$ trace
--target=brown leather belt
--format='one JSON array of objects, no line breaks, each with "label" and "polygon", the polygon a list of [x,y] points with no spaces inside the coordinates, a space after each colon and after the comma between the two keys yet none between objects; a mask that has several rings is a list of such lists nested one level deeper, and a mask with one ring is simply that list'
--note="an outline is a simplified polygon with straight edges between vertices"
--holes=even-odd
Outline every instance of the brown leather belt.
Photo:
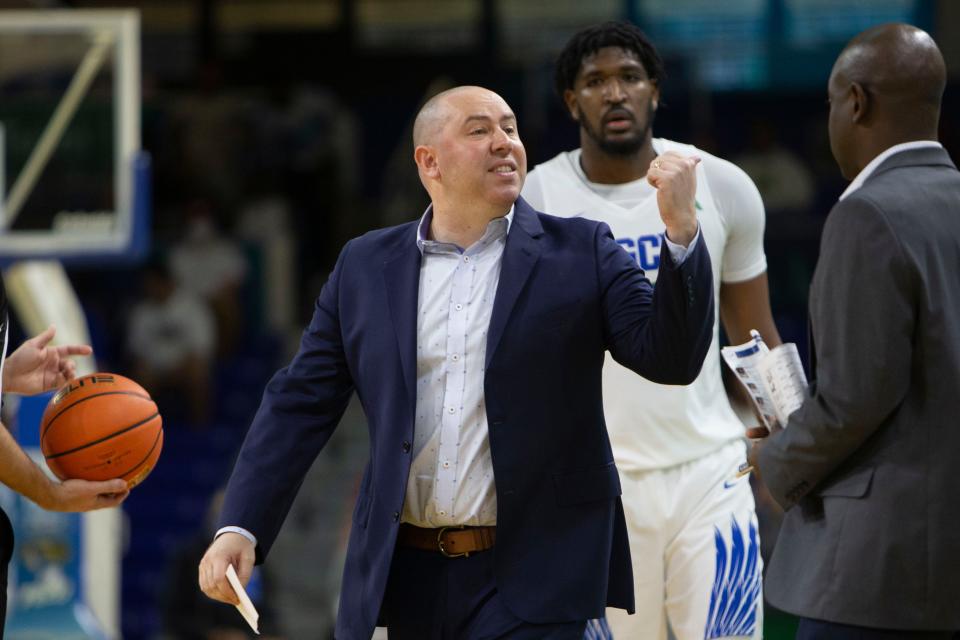
[{"label": "brown leather belt", "polygon": [[471,554],[492,548],[495,542],[496,532],[496,526],[456,526],[437,528],[421,528],[405,523],[401,523],[398,534],[397,544],[404,547],[437,552],[447,557],[467,557]]}]

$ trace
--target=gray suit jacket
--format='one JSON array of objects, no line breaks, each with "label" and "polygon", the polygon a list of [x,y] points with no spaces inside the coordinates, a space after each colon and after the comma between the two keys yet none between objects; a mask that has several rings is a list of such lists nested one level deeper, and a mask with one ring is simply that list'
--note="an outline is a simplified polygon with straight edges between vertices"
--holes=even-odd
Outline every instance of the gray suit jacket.
[{"label": "gray suit jacket", "polygon": [[811,396],[791,417],[786,429],[770,437],[761,450],[759,464],[764,482],[787,511],[766,577],[766,596],[774,606],[798,615],[840,623],[892,629],[960,630],[960,174],[943,149],[922,149],[897,153],[883,162],[861,188],[835,206],[826,223],[810,296],[810,320],[815,378]]}]

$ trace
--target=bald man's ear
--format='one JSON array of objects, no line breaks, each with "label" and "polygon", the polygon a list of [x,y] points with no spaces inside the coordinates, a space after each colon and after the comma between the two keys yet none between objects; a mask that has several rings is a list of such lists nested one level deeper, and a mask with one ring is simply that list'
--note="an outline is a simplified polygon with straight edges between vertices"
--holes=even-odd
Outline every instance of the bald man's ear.
[{"label": "bald man's ear", "polygon": [[580,118],[579,110],[577,105],[576,98],[574,91],[568,89],[565,90],[563,95],[564,101],[570,115],[574,121],[579,122]]},{"label": "bald man's ear", "polygon": [[869,117],[871,109],[871,99],[869,94],[860,83],[853,82],[849,90],[851,94],[852,104],[851,114],[853,123],[862,124]]},{"label": "bald man's ear", "polygon": [[420,145],[415,148],[414,157],[416,163],[419,168],[421,175],[429,178],[436,179],[440,177],[440,172],[436,154],[432,147],[425,145]]}]

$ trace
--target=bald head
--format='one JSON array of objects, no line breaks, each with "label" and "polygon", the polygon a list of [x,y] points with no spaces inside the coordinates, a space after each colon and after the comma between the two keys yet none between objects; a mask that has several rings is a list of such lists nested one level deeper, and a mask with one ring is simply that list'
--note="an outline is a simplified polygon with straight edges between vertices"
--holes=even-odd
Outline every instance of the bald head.
[{"label": "bald head", "polygon": [[842,52],[834,67],[834,75],[841,81],[860,84],[897,123],[913,124],[928,128],[938,120],[940,105],[946,82],[946,71],[943,57],[931,36],[922,30],[908,24],[894,23],[872,28],[856,36]]},{"label": "bald head", "polygon": [[415,161],[421,181],[430,195],[435,216],[444,219],[459,218],[487,222],[494,217],[501,216],[518,198],[526,172],[526,156],[518,131],[515,115],[503,98],[494,92],[478,86],[461,86],[441,92],[426,102],[415,119],[413,136]]},{"label": "bald head", "polygon": [[481,95],[485,97],[493,96],[499,98],[495,93],[484,88],[475,86],[459,86],[441,92],[429,99],[420,110],[414,122],[413,137],[414,148],[421,145],[435,143],[437,135],[442,131],[444,125],[453,114],[451,105],[459,99]]},{"label": "bald head", "polygon": [[945,64],[937,45],[927,33],[911,25],[897,23],[881,25],[863,32],[851,40],[835,62],[828,86],[830,106],[829,128],[831,148],[844,176],[851,180],[878,154],[895,145],[912,141],[937,139],[941,100],[946,82]]}]

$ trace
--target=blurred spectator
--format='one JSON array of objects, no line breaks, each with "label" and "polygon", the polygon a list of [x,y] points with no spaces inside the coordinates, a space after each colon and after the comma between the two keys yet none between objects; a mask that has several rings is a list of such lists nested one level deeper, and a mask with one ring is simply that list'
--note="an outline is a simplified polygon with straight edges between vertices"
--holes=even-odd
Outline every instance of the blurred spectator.
[{"label": "blurred spectator", "polygon": [[409,120],[388,158],[386,168],[382,174],[380,187],[382,194],[378,208],[381,218],[376,222],[383,227],[404,223],[419,217],[430,203],[429,199],[420,182],[416,167],[410,160],[414,153],[413,136],[414,116],[429,98],[456,85],[449,77],[441,76],[434,79],[427,88],[419,104],[412,109]]},{"label": "blurred spectator", "polygon": [[240,310],[240,291],[248,271],[248,262],[237,242],[221,233],[209,201],[195,198],[187,207],[184,237],[171,248],[169,265],[177,285],[205,300],[213,311],[218,331],[217,338],[217,351],[220,356],[232,354],[241,333],[243,317]]},{"label": "blurred spectator", "polygon": [[345,561],[354,500],[358,494],[363,469],[369,447],[368,425],[360,403],[355,397],[349,405],[338,428],[331,437],[327,447],[331,455],[318,458],[307,475],[286,519],[285,524],[270,552],[271,566],[277,569],[271,591],[272,601],[290,638],[332,639],[338,609],[340,582]]},{"label": "blurred spectator", "polygon": [[172,168],[179,173],[184,184],[190,184],[220,202],[236,203],[243,188],[242,167],[246,156],[244,152],[249,132],[243,120],[243,92],[224,83],[224,71],[216,60],[207,60],[199,67],[195,89],[178,95],[171,105],[169,117],[172,140],[168,141],[177,153],[177,166]]},{"label": "blurred spectator", "polygon": [[163,640],[247,640],[257,637],[261,640],[280,640],[277,618],[273,611],[267,589],[269,585],[262,567],[256,567],[246,590],[258,612],[261,636],[255,636],[239,612],[233,607],[209,599],[200,592],[197,580],[197,565],[215,533],[215,520],[222,504],[223,490],[219,490],[212,497],[205,522],[199,531],[174,554],[170,562],[162,594]]},{"label": "blurred spectator", "polygon": [[241,209],[237,227],[238,235],[250,246],[256,248],[262,278],[256,290],[259,296],[258,304],[263,310],[261,317],[265,329],[285,338],[299,339],[299,332],[295,317],[297,288],[296,259],[297,254],[295,236],[291,228],[290,204],[279,189],[267,190],[267,185],[260,185],[262,190],[252,193],[248,203]]},{"label": "blurred spectator", "polygon": [[815,194],[813,177],[807,168],[794,152],[780,144],[775,126],[769,120],[759,119],[752,122],[749,148],[735,161],[753,180],[760,192],[767,212],[801,211],[806,212],[812,206]]},{"label": "blurred spectator", "polygon": [[132,359],[136,379],[154,395],[171,391],[188,400],[192,420],[197,424],[205,424],[208,414],[208,401],[210,386],[210,363],[216,337],[216,331],[212,315],[203,301],[189,291],[177,286],[166,267],[156,260],[145,269],[143,279],[144,298],[134,306],[129,319],[127,348]]}]

